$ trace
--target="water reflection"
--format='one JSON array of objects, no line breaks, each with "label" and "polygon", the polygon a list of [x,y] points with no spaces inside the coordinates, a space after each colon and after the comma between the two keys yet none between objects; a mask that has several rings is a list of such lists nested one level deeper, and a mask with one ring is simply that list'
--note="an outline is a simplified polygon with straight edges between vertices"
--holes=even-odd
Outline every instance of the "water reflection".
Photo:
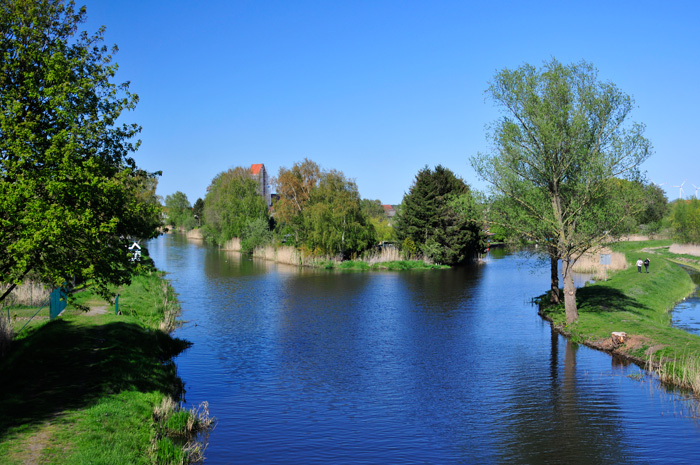
[{"label": "water reflection", "polygon": [[660,389],[653,378],[627,376],[639,372],[638,367],[621,365],[605,354],[579,347],[552,332],[550,325],[539,318],[529,300],[548,286],[548,266],[539,269],[527,255],[494,252],[483,266],[426,273],[342,273],[282,267],[272,263],[246,259],[167,236],[153,242],[150,248],[157,265],[168,271],[182,300],[185,319],[191,322],[177,333],[196,344],[177,359],[178,369],[186,384],[188,402],[195,405],[206,399],[219,420],[207,452],[210,463],[335,463],[602,463],[687,463],[700,449],[697,422],[687,420],[693,405],[677,394]]},{"label": "water reflection", "polygon": [[677,327],[694,334],[700,335],[700,272],[694,269],[688,267],[684,267],[691,277],[698,288],[696,289],[695,293],[676,305],[671,312],[672,324]]}]

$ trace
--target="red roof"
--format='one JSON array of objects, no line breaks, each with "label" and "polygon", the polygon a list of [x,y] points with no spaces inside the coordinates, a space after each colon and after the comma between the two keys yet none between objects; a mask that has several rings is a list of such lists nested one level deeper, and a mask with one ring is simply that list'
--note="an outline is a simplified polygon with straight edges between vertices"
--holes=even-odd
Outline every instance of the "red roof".
[{"label": "red roof", "polygon": [[252,164],[250,170],[253,175],[257,175],[261,172],[260,171],[264,165],[262,164]]}]

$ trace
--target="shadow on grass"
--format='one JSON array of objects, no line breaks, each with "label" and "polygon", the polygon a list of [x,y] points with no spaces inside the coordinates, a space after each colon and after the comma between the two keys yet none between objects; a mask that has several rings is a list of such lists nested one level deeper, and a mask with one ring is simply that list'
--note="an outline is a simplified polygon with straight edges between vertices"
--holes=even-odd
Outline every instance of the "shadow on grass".
[{"label": "shadow on grass", "polygon": [[[582,313],[627,312],[641,314],[645,311],[650,311],[649,307],[643,304],[639,301],[626,295],[619,290],[602,286],[589,286],[577,289],[576,298],[578,311]],[[542,296],[543,305],[539,311],[546,316],[551,316],[565,313],[563,292],[560,296],[561,304],[554,306],[550,306],[546,304],[548,300],[547,296]]]},{"label": "shadow on grass", "polygon": [[0,439],[12,428],[40,423],[52,418],[66,410],[90,406],[103,396],[127,390],[146,392],[158,391],[178,397],[184,388],[171,359],[190,345],[187,341],[173,338],[163,332],[150,330],[133,323],[115,322],[98,325],[80,323],[76,321],[59,319],[40,328],[28,337],[14,342],[11,351],[0,364]]},{"label": "shadow on grass", "polygon": [[606,312],[616,312],[623,311],[635,313],[642,313],[642,311],[649,311],[650,309],[639,301],[626,295],[619,290],[601,286],[591,286],[582,288],[577,291],[577,297],[578,307],[581,312],[597,313]]}]

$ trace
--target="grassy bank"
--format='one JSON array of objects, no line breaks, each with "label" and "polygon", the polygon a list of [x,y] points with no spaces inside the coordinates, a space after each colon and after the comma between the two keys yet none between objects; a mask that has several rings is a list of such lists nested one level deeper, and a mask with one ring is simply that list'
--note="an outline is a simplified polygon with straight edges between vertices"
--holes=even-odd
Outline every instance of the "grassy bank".
[{"label": "grassy bank", "polygon": [[[543,316],[553,321],[556,327],[575,341],[624,356],[659,373],[664,380],[700,393],[700,370],[693,368],[700,354],[700,337],[672,327],[669,311],[680,301],[691,293],[696,288],[687,272],[676,263],[685,258],[668,252],[670,241],[621,242],[612,246],[613,250],[624,254],[630,267],[625,270],[610,273],[607,280],[588,285],[577,292],[579,321],[571,325],[566,326],[563,304],[558,306],[543,306],[540,311]],[[638,273],[635,261],[650,257],[650,273]],[[629,337],[624,344],[617,346],[611,340],[611,332],[625,332]],[[686,264],[698,266],[696,256],[694,263],[686,260]]]},{"label": "grassy bank", "polygon": [[[115,315],[114,306],[102,300],[88,289],[76,294],[75,305],[70,305],[58,319],[48,322],[46,309],[12,341],[9,352],[0,361],[0,454],[3,464],[37,463],[42,464],[120,464],[183,463],[201,453],[201,447],[191,441],[208,423],[206,414],[198,416],[190,412],[181,412],[172,399],[179,399],[183,389],[171,358],[189,346],[187,342],[170,336],[168,331],[173,327],[177,306],[173,290],[158,272],[152,270],[135,277],[133,284],[120,290],[120,315]],[[15,331],[24,325],[35,309],[20,307],[9,309]]]}]

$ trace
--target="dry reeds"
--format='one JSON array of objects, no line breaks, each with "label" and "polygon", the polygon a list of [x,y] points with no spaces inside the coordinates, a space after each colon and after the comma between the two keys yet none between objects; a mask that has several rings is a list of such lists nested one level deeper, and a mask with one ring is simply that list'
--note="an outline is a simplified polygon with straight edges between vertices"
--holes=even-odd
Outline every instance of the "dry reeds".
[{"label": "dry reeds", "polygon": [[653,355],[650,355],[647,364],[647,368],[658,376],[662,382],[675,385],[685,389],[692,390],[696,395],[700,394],[700,358],[696,355],[686,355],[677,360],[665,361],[660,357],[656,361]]},{"label": "dry reeds", "polygon": [[578,259],[572,268],[574,272],[583,273],[589,273],[594,275],[594,279],[603,279],[605,276],[605,266],[600,263],[601,259],[600,258],[601,254],[611,254],[611,264],[607,266],[607,270],[611,271],[616,270],[622,270],[626,269],[628,265],[624,253],[613,252],[608,249],[602,249],[599,251],[584,254]]},{"label": "dry reeds", "polygon": [[241,242],[240,238],[235,237],[225,242],[221,247],[222,250],[235,251],[240,251],[241,249]]},{"label": "dry reeds", "polygon": [[163,319],[159,324],[159,329],[167,333],[174,331],[177,327],[178,323],[176,318],[179,311],[179,306],[176,300],[171,298],[171,289],[169,283],[163,279],[162,284],[162,299]]},{"label": "dry reeds", "polygon": [[669,252],[676,254],[683,254],[696,256],[700,256],[700,245],[694,244],[672,244],[669,248]]},{"label": "dry reeds", "polygon": [[[28,281],[16,287],[5,299],[4,304],[9,306],[16,305],[37,306],[46,301],[51,293],[51,289],[40,283]],[[0,284],[0,294],[4,293],[10,286],[9,284]]]},{"label": "dry reeds", "polygon": [[0,357],[4,356],[9,349],[12,340],[14,335],[13,324],[8,314],[2,313],[0,316]]},{"label": "dry reeds", "polygon": [[190,240],[201,241],[203,241],[203,236],[201,230],[202,229],[193,229],[186,232],[186,238]]}]

